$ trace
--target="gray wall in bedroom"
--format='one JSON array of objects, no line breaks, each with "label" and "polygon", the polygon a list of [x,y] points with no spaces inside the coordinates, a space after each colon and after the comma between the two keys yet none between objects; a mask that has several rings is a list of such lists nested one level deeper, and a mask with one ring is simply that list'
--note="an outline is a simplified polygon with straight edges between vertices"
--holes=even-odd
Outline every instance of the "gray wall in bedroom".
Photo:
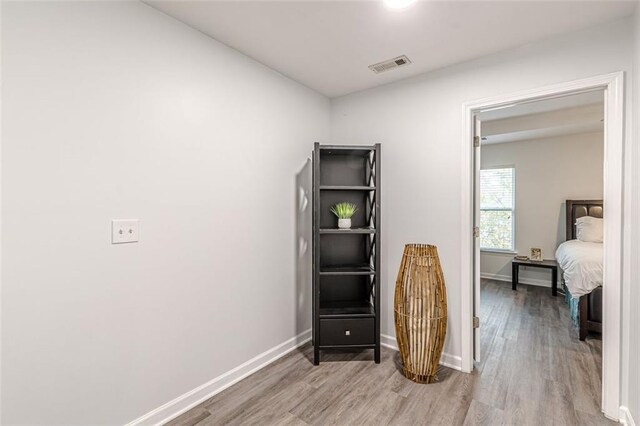
[{"label": "gray wall in bedroom", "polygon": [[[565,240],[565,208],[564,203],[566,199],[603,199],[603,169],[604,135],[601,131],[518,142],[484,145],[481,154],[481,167],[515,166],[516,186],[515,238],[517,254],[528,255],[531,247],[542,247],[544,259],[553,259],[558,245]],[[511,278],[511,261],[513,254],[490,252],[481,252],[481,272],[485,277]],[[537,268],[520,268],[520,278],[528,283],[550,287],[551,272]]]}]

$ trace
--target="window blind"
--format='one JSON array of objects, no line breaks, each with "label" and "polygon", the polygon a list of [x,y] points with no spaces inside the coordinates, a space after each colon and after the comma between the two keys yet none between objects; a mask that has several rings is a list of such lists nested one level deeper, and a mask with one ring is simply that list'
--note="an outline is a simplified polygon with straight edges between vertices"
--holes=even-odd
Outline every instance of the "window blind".
[{"label": "window blind", "polygon": [[480,170],[480,247],[486,249],[510,251],[515,250],[514,233],[515,182],[515,168],[497,168]]},{"label": "window blind", "polygon": [[513,210],[514,204],[514,168],[501,168],[499,169],[488,169],[480,171],[480,208],[495,210],[502,209]]}]

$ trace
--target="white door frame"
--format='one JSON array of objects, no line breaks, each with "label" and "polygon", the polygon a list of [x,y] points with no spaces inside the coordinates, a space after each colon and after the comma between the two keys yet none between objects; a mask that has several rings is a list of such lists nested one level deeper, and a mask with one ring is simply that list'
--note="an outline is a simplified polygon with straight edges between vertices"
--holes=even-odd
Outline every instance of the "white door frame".
[{"label": "white door frame", "polygon": [[483,110],[538,100],[551,97],[600,89],[604,89],[605,118],[604,141],[604,209],[606,217],[604,228],[604,278],[603,295],[602,412],[609,418],[619,420],[621,356],[622,273],[624,152],[630,152],[630,143],[624,140],[624,72],[617,72],[588,78],[465,103],[463,107],[464,121],[463,134],[461,140],[462,146],[461,231],[461,308],[462,340],[461,365],[463,372],[473,371],[473,291],[474,287],[473,268],[473,114]]}]

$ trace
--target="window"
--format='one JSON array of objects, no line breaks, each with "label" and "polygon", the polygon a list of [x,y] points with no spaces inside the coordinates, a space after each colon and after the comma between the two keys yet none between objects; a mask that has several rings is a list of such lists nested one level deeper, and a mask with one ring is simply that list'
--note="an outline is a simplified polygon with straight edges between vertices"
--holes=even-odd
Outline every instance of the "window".
[{"label": "window", "polygon": [[497,168],[480,170],[480,248],[490,250],[514,251],[515,247],[514,236],[515,180],[515,170],[512,166],[508,168]]}]

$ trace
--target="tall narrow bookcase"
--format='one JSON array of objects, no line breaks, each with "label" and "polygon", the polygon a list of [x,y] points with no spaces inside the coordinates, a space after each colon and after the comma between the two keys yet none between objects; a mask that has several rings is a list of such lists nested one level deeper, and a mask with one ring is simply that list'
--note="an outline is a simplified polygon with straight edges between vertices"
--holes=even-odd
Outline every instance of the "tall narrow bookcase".
[{"label": "tall narrow bookcase", "polygon": [[[380,144],[369,146],[334,146],[315,143],[313,157],[313,330],[314,364],[319,365],[321,350],[340,348],[374,349],[375,363],[380,363],[380,158]],[[352,229],[338,229],[336,216],[330,212],[330,207],[340,202],[349,202],[358,205],[358,210],[352,218]]]}]

